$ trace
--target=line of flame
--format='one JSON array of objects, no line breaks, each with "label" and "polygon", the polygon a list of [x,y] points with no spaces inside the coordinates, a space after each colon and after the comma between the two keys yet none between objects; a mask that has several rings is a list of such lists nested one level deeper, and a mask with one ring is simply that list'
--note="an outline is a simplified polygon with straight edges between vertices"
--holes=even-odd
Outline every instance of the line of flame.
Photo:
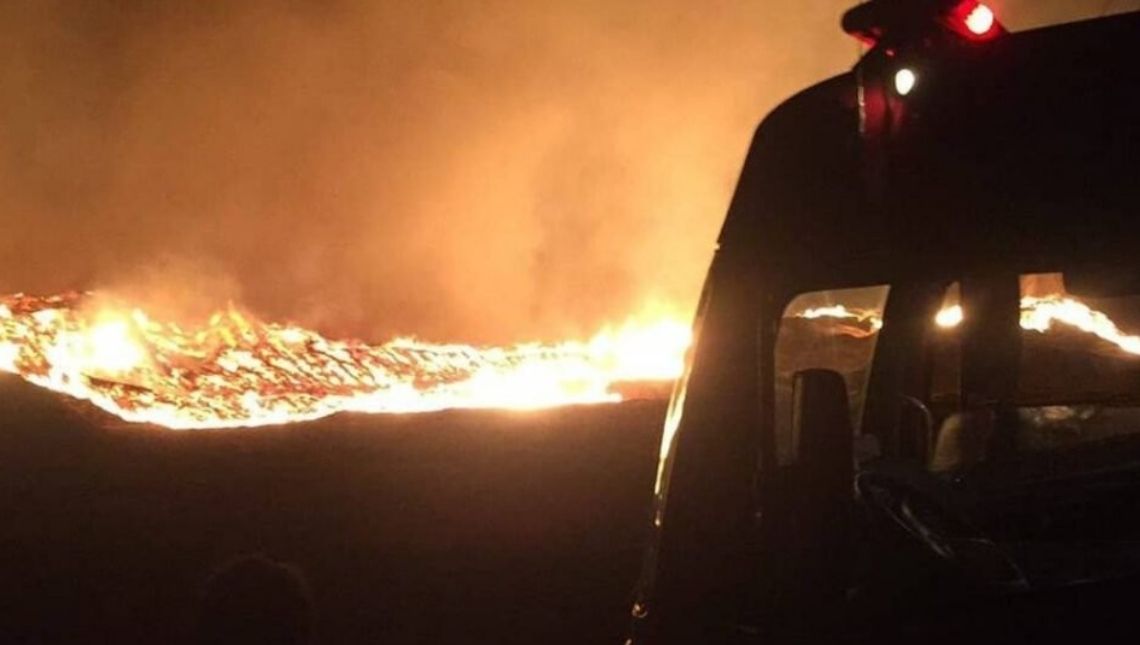
[{"label": "line of flame", "polygon": [[[1023,330],[1044,333],[1051,331],[1056,324],[1063,324],[1093,335],[1116,346],[1127,354],[1140,355],[1140,336],[1124,333],[1109,316],[1073,298],[1060,295],[1052,295],[1042,297],[1026,296],[1021,299],[1019,324]],[[797,315],[807,319],[826,318],[838,319],[865,326],[867,329],[856,335],[868,335],[881,329],[883,322],[880,312],[872,310],[848,309],[841,305],[804,310]],[[963,322],[966,313],[960,305],[949,305],[938,311],[934,318],[935,326],[947,329],[955,328]]]},{"label": "line of flame", "polygon": [[[140,309],[127,307],[87,308],[90,293],[44,297],[17,295],[0,298],[0,371],[15,373],[40,386],[81,399],[125,420],[182,429],[258,426],[310,420],[341,412],[415,412],[454,408],[532,409],[569,404],[620,401],[613,385],[633,381],[666,381],[679,377],[690,340],[689,326],[670,318],[604,330],[587,341],[495,347],[429,343],[402,337],[380,345],[329,339],[302,327],[258,321],[232,307],[214,314],[205,325],[191,329],[153,319]],[[1132,354],[1140,355],[1140,337],[1123,333],[1109,317],[1070,297],[1023,297],[1020,322],[1023,329],[1045,333],[1058,322],[1094,335]],[[840,320],[846,333],[858,336],[874,335],[883,325],[880,312],[834,306],[804,310],[799,318]],[[941,328],[956,327],[964,318],[962,308],[954,304],[939,311],[933,322]]]},{"label": "line of flame", "polygon": [[669,380],[679,376],[690,339],[689,325],[668,319],[603,330],[588,341],[491,347],[429,343],[402,337],[381,345],[329,339],[302,327],[261,322],[233,308],[218,312],[204,325],[193,330],[153,319],[141,310],[123,307],[88,310],[89,293],[44,297],[17,295],[0,298],[0,371],[15,373],[37,385],[87,401],[127,421],[184,429],[271,425],[316,419],[339,412],[417,412],[459,407],[525,409],[580,403],[616,402],[622,397],[612,389],[619,382]]}]

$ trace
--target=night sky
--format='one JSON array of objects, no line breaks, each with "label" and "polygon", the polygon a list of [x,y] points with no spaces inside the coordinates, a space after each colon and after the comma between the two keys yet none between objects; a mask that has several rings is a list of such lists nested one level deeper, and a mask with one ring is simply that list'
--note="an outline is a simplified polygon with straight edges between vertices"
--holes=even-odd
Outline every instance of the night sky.
[{"label": "night sky", "polygon": [[[267,318],[296,320],[330,333],[379,340],[400,332],[437,340],[503,341],[581,336],[643,310],[689,316],[750,135],[761,116],[792,92],[854,64],[859,49],[837,27],[850,0],[695,2],[691,0],[418,2],[302,1],[16,0],[0,7],[0,291],[49,292],[72,288],[107,288],[171,316],[192,317],[232,299]],[[992,3],[1008,27],[1016,29],[1140,7],[1139,1],[1006,0]]]}]

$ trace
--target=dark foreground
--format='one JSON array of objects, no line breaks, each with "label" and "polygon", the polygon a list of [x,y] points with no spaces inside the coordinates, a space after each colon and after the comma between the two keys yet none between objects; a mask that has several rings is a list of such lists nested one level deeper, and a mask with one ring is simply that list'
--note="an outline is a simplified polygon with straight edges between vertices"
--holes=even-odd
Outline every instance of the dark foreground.
[{"label": "dark foreground", "polygon": [[519,413],[457,411],[423,415],[339,417],[297,426],[235,431],[179,432],[108,426],[101,415],[68,404],[55,396],[7,377],[0,379],[0,643],[186,643],[197,594],[212,567],[238,553],[258,551],[301,565],[314,591],[319,643],[620,643],[644,539],[664,402],[656,401]]}]

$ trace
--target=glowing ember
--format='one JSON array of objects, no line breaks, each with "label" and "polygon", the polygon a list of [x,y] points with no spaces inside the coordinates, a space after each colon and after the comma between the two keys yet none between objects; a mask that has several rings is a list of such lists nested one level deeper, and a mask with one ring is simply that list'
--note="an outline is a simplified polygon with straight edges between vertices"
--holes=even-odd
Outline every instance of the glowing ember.
[{"label": "glowing ember", "polygon": [[147,422],[178,429],[262,425],[308,420],[343,411],[378,412],[413,412],[458,407],[536,408],[567,404],[620,401],[612,386],[621,381],[670,380],[679,376],[690,339],[688,325],[667,321],[603,331],[589,341],[553,345],[525,344],[504,348],[426,343],[402,337],[382,345],[330,340],[301,327],[260,322],[232,308],[217,313],[201,328],[185,329],[176,324],[152,320],[144,311],[123,307],[96,308],[86,294],[47,297],[11,296],[0,299],[0,370],[17,373],[32,383],[85,400],[128,421]]}]

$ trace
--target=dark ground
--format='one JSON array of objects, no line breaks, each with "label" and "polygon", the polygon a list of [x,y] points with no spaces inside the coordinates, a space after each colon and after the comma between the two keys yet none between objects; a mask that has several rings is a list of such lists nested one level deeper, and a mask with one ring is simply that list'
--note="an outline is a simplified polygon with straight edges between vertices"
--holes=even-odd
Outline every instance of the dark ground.
[{"label": "dark ground", "polygon": [[235,554],[257,550],[302,566],[315,593],[319,643],[620,643],[645,535],[664,401],[645,401],[524,413],[460,411],[401,416],[342,416],[297,426],[248,430],[179,432],[108,424],[104,416],[9,377],[0,378],[0,643],[181,643],[191,623],[196,595],[211,568]]}]

